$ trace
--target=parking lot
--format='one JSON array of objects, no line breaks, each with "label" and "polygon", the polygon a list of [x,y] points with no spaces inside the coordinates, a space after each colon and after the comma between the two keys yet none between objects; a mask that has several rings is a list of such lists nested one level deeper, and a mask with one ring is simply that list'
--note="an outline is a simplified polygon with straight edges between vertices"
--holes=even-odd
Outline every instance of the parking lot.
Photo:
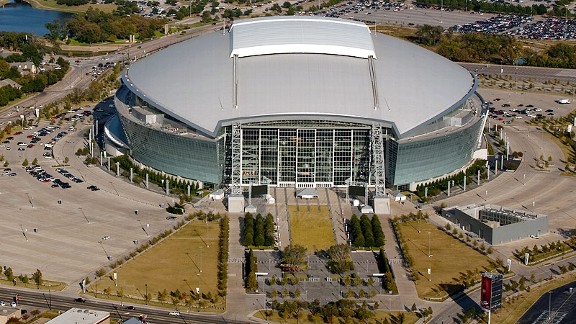
[{"label": "parking lot", "polygon": [[[77,150],[84,147],[84,136],[90,125],[89,117],[80,118],[77,112],[70,112],[57,118],[56,124],[51,127],[49,122],[43,121],[36,127],[31,127],[13,135],[13,139],[0,148],[0,152],[9,164],[0,177],[1,213],[3,221],[0,225],[0,243],[3,252],[0,261],[2,265],[11,267],[16,275],[23,273],[31,274],[40,268],[46,279],[74,283],[107,263],[123,256],[136,247],[134,242],[143,242],[175,223],[166,219],[167,213],[158,206],[167,201],[160,195],[139,189],[118,178],[113,177],[97,167],[89,167],[83,164],[84,157],[74,155]],[[21,165],[25,158],[30,162],[27,169]],[[71,127],[75,119],[77,124],[73,131]],[[91,185],[103,190],[90,190]],[[37,165],[32,165],[33,159],[37,159]],[[26,148],[19,151],[15,147]],[[64,165],[66,157],[70,161]]]},{"label": "parking lot", "polygon": [[[286,290],[292,293],[298,289],[300,293],[299,299],[311,301],[317,299],[322,303],[339,300],[341,295],[344,295],[350,291],[357,295],[364,294],[368,295],[386,293],[382,291],[379,277],[372,275],[379,273],[374,253],[361,251],[351,253],[351,257],[354,264],[354,270],[346,273],[341,277],[330,273],[327,266],[325,258],[312,254],[307,257],[308,268],[304,271],[295,272],[294,275],[300,278],[297,284],[293,285],[287,284],[282,286],[278,283],[272,284],[266,283],[273,278],[281,278],[285,274],[280,265],[281,262],[279,253],[275,251],[254,251],[257,261],[258,272],[262,274],[258,276],[259,288],[259,292],[269,295],[272,290],[279,292]],[[343,285],[340,279],[353,273],[357,274],[362,279],[362,283],[358,285]],[[369,277],[373,281],[371,284]]]},{"label": "parking lot", "polygon": [[523,124],[533,118],[555,118],[567,115],[574,109],[574,104],[571,100],[572,98],[568,97],[570,104],[559,104],[558,100],[565,97],[560,94],[542,94],[526,92],[509,91],[483,88],[479,90],[485,100],[491,103],[489,115],[491,126],[494,122],[506,125],[507,124],[515,125],[518,124]]}]

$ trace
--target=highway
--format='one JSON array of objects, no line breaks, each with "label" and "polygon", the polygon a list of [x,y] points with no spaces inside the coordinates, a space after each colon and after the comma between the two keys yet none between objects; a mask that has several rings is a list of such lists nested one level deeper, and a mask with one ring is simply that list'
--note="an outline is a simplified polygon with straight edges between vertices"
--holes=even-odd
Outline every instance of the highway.
[{"label": "highway", "polygon": [[548,68],[523,66],[509,65],[483,64],[471,63],[458,63],[472,73],[479,74],[510,76],[514,78],[526,80],[530,79],[534,81],[557,80],[565,82],[573,82],[576,77],[576,70],[572,69]]},{"label": "highway", "polygon": [[208,313],[185,313],[180,310],[180,316],[175,316],[169,315],[170,310],[151,307],[143,305],[136,305],[136,310],[132,311],[122,308],[119,304],[100,300],[94,301],[87,299],[85,303],[77,302],[71,297],[61,295],[57,292],[21,290],[12,289],[0,287],[0,299],[8,303],[12,301],[16,294],[20,295],[19,306],[25,308],[37,308],[52,309],[66,311],[73,307],[104,311],[110,312],[112,317],[125,320],[131,317],[137,317],[143,314],[147,316],[148,323],[166,323],[170,324],[183,323],[228,323],[232,324],[247,323],[244,321],[237,321],[225,319],[220,315]]}]

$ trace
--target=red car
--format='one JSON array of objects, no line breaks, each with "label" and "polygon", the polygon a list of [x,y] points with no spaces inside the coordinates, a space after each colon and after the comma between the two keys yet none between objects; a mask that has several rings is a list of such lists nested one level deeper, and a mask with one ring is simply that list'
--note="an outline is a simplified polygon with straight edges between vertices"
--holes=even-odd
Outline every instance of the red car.
[{"label": "red car", "polygon": [[34,144],[29,144],[28,143],[27,148],[31,148],[34,147]]}]

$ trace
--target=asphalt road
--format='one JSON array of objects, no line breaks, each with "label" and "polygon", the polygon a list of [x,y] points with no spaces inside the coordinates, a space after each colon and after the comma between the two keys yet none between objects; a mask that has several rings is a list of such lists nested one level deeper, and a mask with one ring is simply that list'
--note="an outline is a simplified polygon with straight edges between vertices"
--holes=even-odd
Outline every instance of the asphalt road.
[{"label": "asphalt road", "polygon": [[520,79],[529,79],[543,81],[556,79],[560,81],[568,81],[573,82],[576,77],[576,70],[572,69],[547,68],[535,67],[508,65],[482,64],[470,63],[458,63],[473,73],[482,74],[496,75],[511,76]]},{"label": "asphalt road", "polygon": [[[563,323],[573,323],[576,319],[576,281],[575,281],[556,289],[540,297],[536,303],[522,316],[518,323],[523,324],[552,323],[558,324]],[[568,290],[572,287],[572,291]]]},{"label": "asphalt road", "polygon": [[110,312],[112,317],[125,320],[131,317],[137,317],[145,313],[150,324],[157,323],[227,323],[247,323],[243,321],[228,320],[217,314],[207,314],[197,313],[191,314],[180,311],[180,316],[175,316],[169,315],[170,310],[163,309],[139,305],[136,306],[136,310],[129,311],[117,304],[100,300],[94,301],[87,299],[85,303],[76,302],[73,298],[66,296],[61,296],[56,292],[21,290],[16,290],[2,287],[0,290],[0,299],[10,303],[17,294],[20,296],[19,307],[31,310],[39,308],[66,311],[73,307],[90,309]]}]

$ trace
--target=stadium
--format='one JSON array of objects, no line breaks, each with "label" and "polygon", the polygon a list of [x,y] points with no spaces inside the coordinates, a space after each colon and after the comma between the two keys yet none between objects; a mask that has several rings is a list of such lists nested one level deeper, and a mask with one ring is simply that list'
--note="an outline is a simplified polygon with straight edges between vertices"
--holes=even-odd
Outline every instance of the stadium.
[{"label": "stadium", "polygon": [[124,153],[143,166],[216,187],[224,185],[239,188],[253,184],[299,188],[334,187],[356,185],[375,187],[377,192],[386,188],[403,188],[454,172],[468,165],[479,148],[486,113],[482,98],[476,92],[478,82],[474,75],[458,65],[436,54],[405,41],[371,31],[365,24],[350,20],[310,17],[269,17],[236,21],[229,30],[212,32],[171,46],[137,61],[124,71],[114,101],[118,113],[105,127],[107,153]]}]

